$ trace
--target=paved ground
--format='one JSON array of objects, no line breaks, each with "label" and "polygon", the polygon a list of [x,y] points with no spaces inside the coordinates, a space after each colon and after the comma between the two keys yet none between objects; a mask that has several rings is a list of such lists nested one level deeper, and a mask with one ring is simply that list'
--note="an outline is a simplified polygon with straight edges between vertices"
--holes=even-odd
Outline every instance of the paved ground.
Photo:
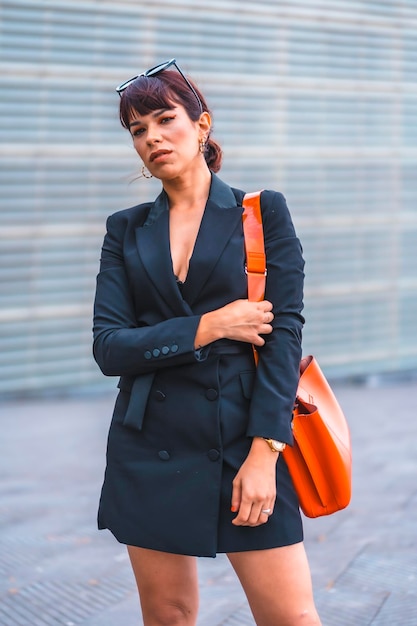
[{"label": "paved ground", "polygon": [[[140,626],[141,622],[134,582],[123,546],[117,544],[107,532],[97,532],[95,524],[96,506],[103,471],[105,443],[113,396],[102,398],[55,399],[4,403],[0,408],[1,431],[0,454],[0,626]],[[336,389],[351,426],[354,453],[354,497],[349,509],[327,518],[306,521],[306,543],[313,575],[317,603],[325,626],[417,626],[417,419],[413,402],[417,396],[416,380],[375,387],[338,385]],[[241,626],[254,624],[234,575],[225,558],[200,559],[201,607],[199,626]]]}]

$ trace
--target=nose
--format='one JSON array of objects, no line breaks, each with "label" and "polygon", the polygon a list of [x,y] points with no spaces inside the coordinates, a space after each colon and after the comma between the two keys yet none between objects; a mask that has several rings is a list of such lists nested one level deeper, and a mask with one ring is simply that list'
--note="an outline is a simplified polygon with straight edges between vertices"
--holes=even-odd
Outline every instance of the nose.
[{"label": "nose", "polygon": [[161,138],[159,130],[157,126],[153,124],[148,127],[147,137],[146,140],[147,140],[147,144],[151,146],[152,145],[161,141]]}]

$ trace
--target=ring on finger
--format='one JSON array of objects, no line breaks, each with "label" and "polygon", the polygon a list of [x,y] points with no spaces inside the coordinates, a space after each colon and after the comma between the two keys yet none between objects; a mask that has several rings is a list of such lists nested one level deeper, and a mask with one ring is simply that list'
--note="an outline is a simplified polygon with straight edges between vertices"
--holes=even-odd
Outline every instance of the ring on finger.
[{"label": "ring on finger", "polygon": [[271,513],[271,509],[269,508],[267,509],[265,509],[261,510],[261,513],[268,515]]}]

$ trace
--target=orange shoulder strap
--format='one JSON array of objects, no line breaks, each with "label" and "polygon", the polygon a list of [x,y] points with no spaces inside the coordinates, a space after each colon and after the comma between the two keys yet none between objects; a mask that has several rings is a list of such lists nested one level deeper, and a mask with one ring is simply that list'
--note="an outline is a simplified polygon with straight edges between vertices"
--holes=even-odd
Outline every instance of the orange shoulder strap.
[{"label": "orange shoulder strap", "polygon": [[243,203],[243,229],[245,242],[246,262],[246,268],[248,279],[248,299],[254,301],[260,301],[264,299],[266,279],[266,261],[264,239],[260,201],[260,191],[252,193],[249,193],[244,196]]}]

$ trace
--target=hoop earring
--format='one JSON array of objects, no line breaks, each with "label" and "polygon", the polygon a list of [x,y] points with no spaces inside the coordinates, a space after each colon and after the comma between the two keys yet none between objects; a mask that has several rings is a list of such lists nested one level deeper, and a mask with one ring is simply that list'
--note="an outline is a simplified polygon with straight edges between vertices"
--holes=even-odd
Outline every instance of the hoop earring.
[{"label": "hoop earring", "polygon": [[142,172],[142,176],[148,179],[152,178],[153,176],[145,166],[146,165],[142,165],[141,172]]},{"label": "hoop earring", "polygon": [[203,138],[199,143],[199,150],[201,154],[204,154],[206,149],[206,142]]}]

